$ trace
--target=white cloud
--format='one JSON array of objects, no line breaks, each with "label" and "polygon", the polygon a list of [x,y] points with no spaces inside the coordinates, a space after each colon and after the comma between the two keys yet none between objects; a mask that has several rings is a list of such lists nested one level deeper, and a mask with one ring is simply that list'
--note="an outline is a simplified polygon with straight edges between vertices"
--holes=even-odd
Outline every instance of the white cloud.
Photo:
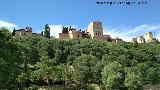
[{"label": "white cloud", "polygon": [[0,20],[0,27],[6,27],[10,29],[16,27],[18,27],[16,24],[4,21]]},{"label": "white cloud", "polygon": [[59,33],[63,32],[62,31],[63,26],[61,25],[50,25],[50,32],[51,36],[53,36],[57,38],[59,38]]},{"label": "white cloud", "polygon": [[104,33],[108,35],[112,35],[110,36],[114,38],[117,37],[123,39],[125,41],[131,41],[132,38],[140,36],[143,36],[145,32],[150,32],[154,33],[153,35],[155,34],[156,36],[152,36],[160,40],[160,30],[159,32],[160,28],[160,24],[143,24],[145,25],[141,25],[134,27],[129,27],[125,26],[117,27],[104,27]]},{"label": "white cloud", "polygon": [[53,36],[57,38],[59,38],[59,33],[63,32],[62,31],[63,26],[66,27],[72,26],[70,27],[74,28],[78,28],[77,27],[76,25],[62,25],[58,24],[60,25],[49,25],[50,27],[50,32],[51,36]]},{"label": "white cloud", "polygon": [[154,38],[157,38],[160,42],[160,31],[158,31],[156,37]]}]

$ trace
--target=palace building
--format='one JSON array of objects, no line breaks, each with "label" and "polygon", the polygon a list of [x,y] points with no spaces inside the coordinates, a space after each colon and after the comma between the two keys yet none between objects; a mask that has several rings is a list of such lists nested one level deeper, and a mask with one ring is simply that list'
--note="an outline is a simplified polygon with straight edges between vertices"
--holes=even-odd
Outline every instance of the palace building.
[{"label": "palace building", "polygon": [[81,29],[77,31],[74,27],[73,29],[70,25],[69,29],[68,27],[63,27],[62,32],[63,33],[59,33],[59,39],[64,40],[74,39],[81,38],[90,38],[90,34],[84,31],[81,31]]},{"label": "palace building", "polygon": [[146,32],[145,31],[144,36],[140,36],[135,38],[132,38],[132,42],[135,43],[146,43],[153,42],[157,42],[159,41],[155,39],[157,38],[153,38],[152,32]]},{"label": "palace building", "polygon": [[16,30],[15,27],[12,33],[13,36],[32,36],[32,28],[30,27],[26,27],[25,29],[22,29]]},{"label": "palace building", "polygon": [[62,32],[63,33],[59,33],[59,39],[64,40],[74,39],[81,38],[88,38],[101,40],[113,42],[123,42],[123,40],[118,38],[113,39],[113,38],[110,37],[110,35],[103,35],[103,29],[102,22],[97,21],[95,22],[90,22],[86,31],[81,31],[81,29],[77,31],[75,28],[71,28],[71,25],[68,29],[68,27],[63,27]]},{"label": "palace building", "polygon": [[27,27],[24,29],[22,29],[16,30],[15,27],[12,33],[12,36],[16,37],[15,36],[17,37],[22,36],[43,36],[39,33],[32,33],[32,28],[31,27]]},{"label": "palace building", "polygon": [[[118,38],[111,38],[110,35],[104,35],[103,33],[103,29],[102,22],[96,21],[92,22],[90,22],[87,28],[87,30],[82,31],[81,29],[77,30],[77,29],[70,27],[72,26],[68,27],[64,27],[63,26],[62,31],[63,32],[59,33],[59,39],[62,40],[78,39],[82,39],[87,38],[101,40],[105,41],[118,43],[119,42],[123,42],[123,40]],[[16,37],[23,36],[39,36],[37,37],[43,36],[48,38],[52,38],[50,36],[50,28],[48,24],[45,25],[45,29],[44,33],[43,31],[40,33],[32,33],[32,29],[31,27],[27,27],[24,29],[22,29],[16,30],[15,27],[12,33],[12,36]],[[148,35],[148,32],[146,35],[148,41],[151,39],[149,38],[153,36],[152,35]]]}]

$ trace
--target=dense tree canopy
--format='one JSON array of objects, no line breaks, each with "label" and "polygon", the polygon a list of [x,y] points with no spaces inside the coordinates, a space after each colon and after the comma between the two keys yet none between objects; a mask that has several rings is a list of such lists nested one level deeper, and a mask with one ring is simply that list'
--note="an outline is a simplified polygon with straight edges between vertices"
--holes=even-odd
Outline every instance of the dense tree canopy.
[{"label": "dense tree canopy", "polygon": [[118,89],[125,90],[141,90],[145,84],[156,84],[160,82],[160,44],[152,43],[139,44],[125,43],[114,43],[106,41],[95,40],[89,39],[76,39],[65,41],[57,39],[50,39],[43,37],[14,37],[13,39],[11,32],[5,28],[0,28],[0,85],[0,89],[6,89],[19,87],[24,86],[26,87],[32,84],[39,85],[49,85],[60,84],[60,85],[64,84],[66,85],[71,84],[75,84],[82,88],[86,89],[91,84],[95,83],[103,86],[108,90],[114,90]]}]

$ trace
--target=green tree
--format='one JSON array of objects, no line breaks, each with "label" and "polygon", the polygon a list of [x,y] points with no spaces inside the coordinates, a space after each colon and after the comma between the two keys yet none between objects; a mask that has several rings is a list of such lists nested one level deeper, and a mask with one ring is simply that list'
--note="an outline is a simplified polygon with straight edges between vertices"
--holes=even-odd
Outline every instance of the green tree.
[{"label": "green tree", "polygon": [[160,71],[159,70],[157,66],[157,68],[151,67],[147,70],[146,80],[148,83],[153,84],[158,83],[160,80],[159,79],[159,75],[158,75]]},{"label": "green tree", "polygon": [[42,37],[44,35],[44,31],[42,29],[41,33]]},{"label": "green tree", "polygon": [[1,41],[0,42],[5,41],[9,41],[12,37],[11,33],[7,28],[1,27],[0,30],[0,39]]},{"label": "green tree", "polygon": [[4,28],[0,28],[0,73],[1,71],[0,76],[0,89],[10,89],[15,87],[19,84],[18,83],[16,79],[20,73],[21,68],[20,65],[22,62],[22,54],[20,50],[22,49],[22,47],[10,41],[12,40],[11,33],[8,29]]},{"label": "green tree", "polygon": [[44,35],[46,38],[50,38],[50,28],[48,24],[46,24],[45,27]]},{"label": "green tree", "polygon": [[96,57],[89,55],[84,55],[86,54],[82,55],[76,58],[73,62],[74,73],[73,77],[76,83],[81,85],[82,86],[86,87],[88,83],[93,83],[94,73],[94,69],[96,68],[94,68],[97,62],[97,61]]},{"label": "green tree", "polygon": [[40,54],[41,57],[39,62],[38,62],[34,65],[36,70],[35,69],[32,73],[31,71],[31,79],[32,81],[36,80],[34,81],[39,80],[44,80],[49,86],[50,84],[50,80],[52,81],[56,81],[54,80],[58,81],[62,80],[62,67],[58,65],[56,65],[54,60],[48,58],[47,53],[48,52],[42,52],[41,56]]},{"label": "green tree", "polygon": [[126,75],[124,83],[125,87],[129,88],[127,89],[130,90],[142,90],[143,88],[142,78],[137,74],[135,74],[137,73],[133,71],[129,68],[130,69],[126,70]]},{"label": "green tree", "polygon": [[120,89],[124,90],[124,87],[123,82],[125,77],[124,76],[124,70],[122,66],[122,65],[115,61],[113,62],[111,62],[105,66],[102,72],[102,81],[105,86],[107,90],[115,90],[117,89],[122,90]]}]

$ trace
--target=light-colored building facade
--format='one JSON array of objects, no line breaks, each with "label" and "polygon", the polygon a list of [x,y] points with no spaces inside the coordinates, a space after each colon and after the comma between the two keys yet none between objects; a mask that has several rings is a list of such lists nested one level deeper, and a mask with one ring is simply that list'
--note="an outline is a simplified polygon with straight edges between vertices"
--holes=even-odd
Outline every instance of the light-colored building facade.
[{"label": "light-colored building facade", "polygon": [[144,40],[143,36],[139,36],[138,38],[137,36],[137,43],[145,43],[145,38]]},{"label": "light-colored building facade", "polygon": [[97,21],[95,22],[90,22],[90,24],[88,26],[87,33],[88,31],[91,35],[91,38],[102,38],[103,36],[103,31],[102,22]]},{"label": "light-colored building facade", "polygon": [[158,43],[158,40],[155,38],[153,38],[152,32],[146,32],[145,31],[144,36],[140,36],[135,38],[132,38],[132,42],[135,43],[145,43],[154,42]]},{"label": "light-colored building facade", "polygon": [[153,38],[152,32],[145,32],[144,36],[145,40],[145,42],[152,42]]},{"label": "light-colored building facade", "polygon": [[68,29],[68,27],[63,27],[62,32],[63,33],[59,33],[59,39],[64,40],[74,39],[81,38],[90,38],[90,34],[84,31],[78,30],[80,31],[75,30],[77,29],[71,28],[71,25]]}]

